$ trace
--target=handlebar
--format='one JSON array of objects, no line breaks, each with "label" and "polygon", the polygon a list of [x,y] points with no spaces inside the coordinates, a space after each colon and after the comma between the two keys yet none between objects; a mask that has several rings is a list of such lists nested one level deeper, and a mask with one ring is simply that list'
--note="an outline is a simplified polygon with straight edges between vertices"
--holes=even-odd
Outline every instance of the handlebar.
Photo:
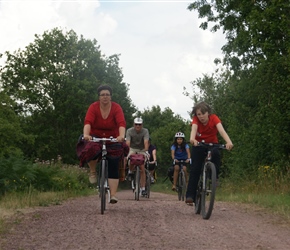
[{"label": "handlebar", "polygon": [[213,148],[226,149],[226,145],[224,144],[212,143],[198,142],[198,146],[202,146],[211,149],[209,148]]},{"label": "handlebar", "polygon": [[186,162],[186,160],[178,160],[178,162],[175,161],[178,159],[174,159],[173,162],[173,164],[185,163],[186,164],[191,164],[191,159],[189,159],[189,162]]},{"label": "handlebar", "polygon": [[[118,138],[113,138],[112,136],[109,138],[105,138],[91,137],[93,138],[89,141],[96,142],[101,142],[105,141],[114,142],[118,142],[117,139]],[[83,137],[82,139],[84,139]]]}]

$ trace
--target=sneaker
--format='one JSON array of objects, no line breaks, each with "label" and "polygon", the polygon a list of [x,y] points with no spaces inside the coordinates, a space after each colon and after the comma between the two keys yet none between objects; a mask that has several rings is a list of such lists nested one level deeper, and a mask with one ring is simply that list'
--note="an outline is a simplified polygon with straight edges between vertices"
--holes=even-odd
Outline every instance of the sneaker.
[{"label": "sneaker", "polygon": [[142,196],[146,196],[147,194],[146,190],[142,190],[141,194]]},{"label": "sneaker", "polygon": [[172,185],[172,191],[176,191],[176,186],[174,185]]},{"label": "sneaker", "polygon": [[118,201],[118,199],[114,196],[112,196],[110,200],[110,203],[113,204],[117,203]]},{"label": "sneaker", "polygon": [[191,197],[187,197],[185,201],[186,204],[192,206],[193,206],[193,199]]},{"label": "sneaker", "polygon": [[90,183],[93,184],[97,183],[97,178],[95,173],[90,173],[89,180]]}]

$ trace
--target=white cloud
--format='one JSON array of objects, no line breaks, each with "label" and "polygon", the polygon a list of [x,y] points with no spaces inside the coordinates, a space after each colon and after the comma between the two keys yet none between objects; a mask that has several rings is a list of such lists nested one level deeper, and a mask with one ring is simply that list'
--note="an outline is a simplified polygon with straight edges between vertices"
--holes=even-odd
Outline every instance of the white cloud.
[{"label": "white cloud", "polygon": [[190,82],[206,73],[214,72],[215,67],[213,61],[216,57],[221,57],[220,49],[225,42],[221,33],[215,34],[199,29],[200,21],[197,17],[197,13],[187,10],[188,3],[181,1],[157,2],[142,2],[88,1],[11,1],[0,2],[0,33],[1,39],[0,54],[7,50],[11,52],[19,48],[23,49],[34,40],[34,34],[42,35],[44,31],[58,27],[68,30],[73,29],[78,35],[82,35],[88,39],[96,39],[103,53],[108,56],[114,54],[121,54],[120,61],[124,76],[124,81],[130,84],[129,94],[134,104],[141,110],[158,104],[162,109],[167,107],[171,108],[173,112],[189,119],[187,112],[191,110],[193,102],[182,94],[184,85],[189,91],[191,87]]}]

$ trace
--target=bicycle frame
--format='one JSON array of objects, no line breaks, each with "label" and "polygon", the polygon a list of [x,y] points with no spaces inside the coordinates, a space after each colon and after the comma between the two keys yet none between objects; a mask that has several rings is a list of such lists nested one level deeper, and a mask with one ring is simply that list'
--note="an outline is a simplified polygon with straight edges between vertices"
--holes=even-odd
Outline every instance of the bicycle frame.
[{"label": "bicycle frame", "polygon": [[103,214],[106,209],[106,199],[108,196],[108,204],[110,201],[110,190],[108,180],[108,168],[107,153],[106,142],[118,142],[117,139],[112,137],[108,138],[101,138],[93,137],[91,141],[96,142],[101,142],[102,144],[101,161],[101,165],[99,171],[99,176],[98,183],[99,189],[100,191],[99,196],[101,200],[101,214]]}]

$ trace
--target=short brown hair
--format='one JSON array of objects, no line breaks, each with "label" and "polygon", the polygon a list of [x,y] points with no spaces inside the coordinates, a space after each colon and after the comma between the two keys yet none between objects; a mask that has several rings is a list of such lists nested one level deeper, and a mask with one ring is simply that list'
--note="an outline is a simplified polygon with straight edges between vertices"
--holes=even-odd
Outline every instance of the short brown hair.
[{"label": "short brown hair", "polygon": [[101,94],[99,93],[103,90],[107,90],[111,93],[109,94],[112,95],[112,88],[110,86],[106,85],[102,85],[98,87],[97,92],[99,96]]},{"label": "short brown hair", "polygon": [[195,116],[196,115],[196,111],[200,109],[203,114],[207,112],[210,114],[211,114],[212,110],[210,106],[206,102],[202,101],[197,103],[196,102],[195,106],[194,106],[191,114],[193,115],[191,116]]}]

